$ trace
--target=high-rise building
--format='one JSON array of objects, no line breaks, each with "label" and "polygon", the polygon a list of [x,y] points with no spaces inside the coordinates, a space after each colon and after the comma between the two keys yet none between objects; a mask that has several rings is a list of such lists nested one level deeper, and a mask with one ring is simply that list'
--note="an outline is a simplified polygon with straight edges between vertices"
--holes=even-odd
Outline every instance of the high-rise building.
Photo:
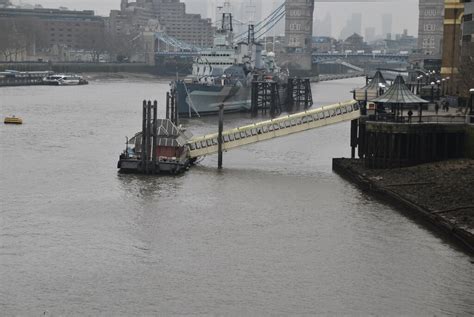
[{"label": "high-rise building", "polygon": [[327,37],[331,37],[332,33],[332,20],[331,16],[328,12],[324,18],[324,19],[320,20],[316,18],[315,17],[314,24],[314,32],[313,30],[314,35],[318,36]]},{"label": "high-rise building", "polygon": [[419,0],[419,20],[418,43],[418,49],[421,54],[430,56],[433,59],[440,59],[442,54],[444,7],[444,0]]},{"label": "high-rise building", "polygon": [[367,27],[365,30],[365,41],[368,43],[374,41],[376,38],[376,31],[375,27]]},{"label": "high-rise building", "polygon": [[206,0],[185,0],[186,7],[186,11],[189,13],[196,14],[200,14],[202,18],[211,18],[209,17],[208,16],[208,10],[207,5],[208,1]]},{"label": "high-rise building", "polygon": [[[214,30],[210,19],[204,19],[198,14],[187,14],[185,4],[179,0],[138,0],[130,4],[127,0],[122,0],[120,11],[112,10],[110,16],[110,22],[113,30],[119,32],[125,28],[139,29],[145,27],[150,19],[158,20],[160,25],[168,35],[189,44],[202,47],[209,47],[213,45],[213,40]],[[129,21],[132,21],[132,26]]]},{"label": "high-rise building", "polygon": [[387,13],[382,15],[382,38],[388,38],[389,33],[391,39],[393,20],[393,16],[391,13]]},{"label": "high-rise building", "polygon": [[343,29],[342,29],[341,33],[340,38],[344,40],[355,33],[360,35],[362,32],[362,14],[360,13],[353,13]]}]

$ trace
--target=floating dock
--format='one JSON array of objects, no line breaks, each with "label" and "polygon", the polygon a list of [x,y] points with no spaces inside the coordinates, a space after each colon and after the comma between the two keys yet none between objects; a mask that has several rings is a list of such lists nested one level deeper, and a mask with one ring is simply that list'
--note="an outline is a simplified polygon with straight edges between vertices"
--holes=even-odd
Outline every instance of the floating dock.
[{"label": "floating dock", "polygon": [[260,142],[343,122],[351,121],[360,117],[360,110],[358,102],[350,101],[302,112],[233,129],[223,131],[221,123],[219,127],[219,133],[212,134],[196,137],[192,137],[176,124],[174,115],[176,111],[175,107],[176,103],[171,99],[168,103],[167,113],[170,117],[166,119],[157,119],[157,102],[143,102],[143,114],[142,131],[127,142],[126,149],[120,157],[118,168],[123,172],[131,172],[148,174],[167,173],[179,173],[185,171],[199,158],[219,153],[221,163],[222,152]]}]

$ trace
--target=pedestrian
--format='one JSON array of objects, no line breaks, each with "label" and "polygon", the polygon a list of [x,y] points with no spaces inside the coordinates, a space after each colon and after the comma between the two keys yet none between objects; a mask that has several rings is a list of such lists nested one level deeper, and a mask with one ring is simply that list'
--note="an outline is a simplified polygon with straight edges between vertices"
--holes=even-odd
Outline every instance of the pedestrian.
[{"label": "pedestrian", "polygon": [[408,115],[408,122],[411,123],[412,122],[412,118],[413,114],[412,110],[409,110]]},{"label": "pedestrian", "polygon": [[435,112],[437,116],[438,114],[439,109],[439,105],[437,102],[435,105]]}]

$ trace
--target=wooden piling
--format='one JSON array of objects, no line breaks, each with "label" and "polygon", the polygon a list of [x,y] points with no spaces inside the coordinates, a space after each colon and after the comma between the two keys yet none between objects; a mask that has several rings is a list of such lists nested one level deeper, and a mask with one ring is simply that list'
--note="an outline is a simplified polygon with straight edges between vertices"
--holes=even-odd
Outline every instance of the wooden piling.
[{"label": "wooden piling", "polygon": [[172,100],[173,100],[174,112],[174,123],[178,128],[179,124],[179,116],[178,101],[178,97],[176,93],[174,93]]},{"label": "wooden piling", "polygon": [[146,135],[147,123],[146,125],[147,119],[147,103],[145,99],[143,102],[143,109],[142,130],[142,134],[141,155],[141,171],[145,173],[147,163],[146,158],[146,153],[147,149],[146,142],[147,142]]},{"label": "wooden piling", "polygon": [[157,166],[157,155],[156,150],[157,146],[158,130],[157,115],[158,105],[157,101],[154,101],[153,108],[153,137],[152,150],[151,148],[152,154],[152,173],[154,174],[156,170]]},{"label": "wooden piling", "polygon": [[223,148],[222,150],[223,144],[223,135],[222,137],[223,132],[223,128],[224,122],[223,124],[224,116],[224,104],[219,105],[219,118],[218,137],[218,169],[222,169],[223,161]]},{"label": "wooden piling", "polygon": [[358,134],[357,136],[358,130],[358,121],[357,119],[351,121],[351,158],[354,159],[355,159],[356,152],[356,148],[358,144]]},{"label": "wooden piling", "polygon": [[150,163],[151,159],[151,150],[152,152],[151,144],[151,140],[152,128],[151,123],[152,119],[152,105],[151,101],[148,101],[147,106],[147,125],[146,132],[147,144],[146,159],[145,172],[150,175],[151,169]]},{"label": "wooden piling", "polygon": [[166,99],[166,119],[170,119],[170,101],[171,95],[170,97],[170,92],[167,92]]}]

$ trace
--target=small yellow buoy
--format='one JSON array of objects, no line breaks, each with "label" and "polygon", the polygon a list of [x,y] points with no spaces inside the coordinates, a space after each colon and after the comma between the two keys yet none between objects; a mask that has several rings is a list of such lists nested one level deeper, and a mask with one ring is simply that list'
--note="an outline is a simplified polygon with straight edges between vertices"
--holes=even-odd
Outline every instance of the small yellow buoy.
[{"label": "small yellow buoy", "polygon": [[13,116],[11,117],[6,117],[4,121],[5,124],[21,124],[23,123],[22,119],[18,117]]}]

